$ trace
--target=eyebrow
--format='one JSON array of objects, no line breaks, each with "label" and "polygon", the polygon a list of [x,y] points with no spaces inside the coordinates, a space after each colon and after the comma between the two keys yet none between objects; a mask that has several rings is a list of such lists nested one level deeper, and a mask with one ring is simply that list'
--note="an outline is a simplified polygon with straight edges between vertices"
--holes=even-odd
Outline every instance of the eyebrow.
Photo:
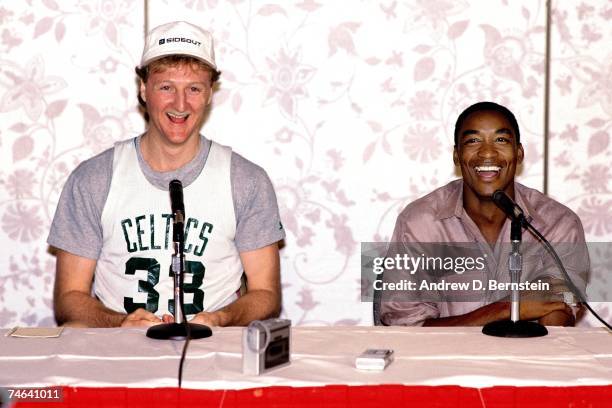
[{"label": "eyebrow", "polygon": [[463,138],[463,137],[475,134],[479,134],[480,132],[476,130],[472,129],[467,129],[469,130],[466,130],[461,133],[461,137]]},{"label": "eyebrow", "polygon": [[[507,128],[500,128],[495,131],[496,134],[504,134],[512,136],[514,136],[514,132],[511,129]],[[473,129],[467,129],[461,133],[461,138],[471,135],[477,134],[481,133],[477,130]]]},{"label": "eyebrow", "polygon": [[503,128],[496,130],[495,134],[505,134],[509,135],[514,136],[514,132],[511,129],[507,128]]}]

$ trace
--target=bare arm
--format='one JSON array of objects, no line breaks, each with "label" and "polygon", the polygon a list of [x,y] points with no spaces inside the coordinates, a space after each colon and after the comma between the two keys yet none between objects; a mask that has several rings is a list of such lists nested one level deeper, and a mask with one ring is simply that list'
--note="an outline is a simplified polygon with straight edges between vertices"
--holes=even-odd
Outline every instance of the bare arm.
[{"label": "bare arm", "polygon": [[281,303],[280,276],[280,266],[278,245],[274,243],[265,247],[250,251],[240,253],[241,259],[247,279],[247,293],[231,304],[215,312],[200,312],[191,321],[212,326],[244,326],[255,320],[279,316]]},{"label": "bare arm", "polygon": [[98,300],[90,295],[96,264],[96,260],[91,259],[72,254],[66,251],[58,250],[56,262],[56,276],[53,302],[55,317],[59,325],[87,327],[149,326],[161,322],[159,318],[143,309],[139,309],[129,315],[123,314],[112,310],[106,307]]},{"label": "bare arm", "polygon": [[[466,314],[425,320],[423,326],[482,326],[490,322],[510,318],[510,302],[497,302],[482,307]],[[562,302],[546,302],[526,301],[520,303],[520,319],[525,320],[540,320],[540,323],[547,325],[570,325],[569,320],[573,320],[573,315],[569,306]]]},{"label": "bare arm", "polygon": [[567,310],[556,310],[538,319],[539,323],[545,326],[575,326],[576,318],[569,307],[566,304]]},{"label": "bare arm", "polygon": [[[541,277],[542,281],[550,284],[552,289],[544,292],[527,290],[520,292],[520,320],[538,320],[540,324],[548,326],[573,326],[575,319],[571,308],[566,304],[562,302],[562,296],[557,294],[564,292],[565,286],[562,280],[548,277]],[[510,303],[507,297],[501,301],[490,304],[463,315],[426,320],[424,326],[468,326],[472,325],[479,326],[498,320],[510,319]]]}]

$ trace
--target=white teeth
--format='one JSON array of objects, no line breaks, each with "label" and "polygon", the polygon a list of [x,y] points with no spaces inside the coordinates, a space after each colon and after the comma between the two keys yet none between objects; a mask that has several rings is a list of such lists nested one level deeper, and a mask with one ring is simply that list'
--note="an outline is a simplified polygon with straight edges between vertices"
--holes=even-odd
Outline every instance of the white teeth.
[{"label": "white teeth", "polygon": [[184,118],[186,118],[188,115],[188,113],[179,113],[167,112],[167,115],[173,118],[179,119]]},{"label": "white teeth", "polygon": [[501,167],[499,166],[476,166],[475,169],[478,172],[501,171]]}]

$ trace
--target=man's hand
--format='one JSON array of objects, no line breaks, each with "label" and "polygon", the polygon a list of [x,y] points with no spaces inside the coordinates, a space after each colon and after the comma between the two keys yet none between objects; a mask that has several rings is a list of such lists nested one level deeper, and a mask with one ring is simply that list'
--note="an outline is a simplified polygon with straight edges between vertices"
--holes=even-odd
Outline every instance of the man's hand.
[{"label": "man's hand", "polygon": [[252,320],[270,318],[278,315],[280,311],[281,298],[280,283],[280,266],[278,245],[276,243],[251,251],[241,252],[240,256],[247,280],[247,293],[238,298],[235,302],[213,312],[199,312],[190,322],[213,326],[247,326]]},{"label": "man's hand", "polygon": [[[434,319],[428,319],[424,321],[424,326],[482,326],[490,322],[499,320],[510,319],[510,314],[511,303],[507,301],[500,301],[479,308],[466,314]],[[521,301],[520,306],[520,320],[533,320],[540,319],[540,323],[546,325],[571,325],[570,318],[573,320],[573,314],[570,307],[562,302],[525,301]]]},{"label": "man's hand", "polygon": [[[564,299],[563,292],[572,292],[567,287],[564,280],[551,277],[542,277],[537,279],[549,285],[550,290],[524,290],[520,291],[520,298],[521,302],[525,301],[554,302],[562,302]],[[509,300],[509,296],[505,299]]]},{"label": "man's hand", "polygon": [[547,326],[573,326],[575,323],[575,318],[572,310],[570,306],[562,302],[547,302],[525,301],[520,303],[520,318],[523,320],[532,320],[537,319],[540,324]]},{"label": "man's hand", "polygon": [[[141,308],[131,314],[126,316],[121,326],[124,327],[146,327],[162,323],[174,323],[175,321],[174,317],[169,314],[164,314],[161,319],[149,312]],[[191,323],[202,324],[210,327],[221,326],[222,324],[222,318],[220,312],[200,312],[193,317],[189,322]]]},{"label": "man's hand", "polygon": [[555,311],[544,316],[537,321],[544,326],[574,326],[576,319],[571,311],[568,315],[567,311]]},{"label": "man's hand", "polygon": [[571,292],[563,279],[551,277],[544,277],[540,279],[550,285],[550,290],[546,291],[522,291],[520,297],[521,305],[520,318],[524,320],[530,320],[537,319],[540,324],[547,326],[574,326],[576,319],[570,306],[564,303],[564,292]]},{"label": "man's hand", "polygon": [[222,326],[222,320],[219,312],[200,312],[193,317],[190,321],[191,323],[202,324],[211,327]]},{"label": "man's hand", "polygon": [[533,320],[542,318],[554,312],[561,312],[573,316],[571,308],[566,304],[562,302],[549,302],[527,301],[520,301],[520,320]]},{"label": "man's hand", "polygon": [[121,327],[148,327],[162,323],[163,321],[152,313],[141,308],[139,308],[125,317],[121,323]]}]

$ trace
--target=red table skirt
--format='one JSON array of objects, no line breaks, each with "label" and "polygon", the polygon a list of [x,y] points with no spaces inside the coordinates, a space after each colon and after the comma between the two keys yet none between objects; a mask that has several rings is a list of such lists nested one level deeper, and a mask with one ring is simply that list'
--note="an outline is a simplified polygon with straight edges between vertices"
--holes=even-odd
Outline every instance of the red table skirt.
[{"label": "red table skirt", "polygon": [[141,388],[105,388],[63,387],[63,402],[57,402],[15,402],[13,408],[30,407],[34,408],[61,407],[128,407],[132,408],[177,407],[298,407],[311,408],[334,407],[357,407],[361,408],[378,407],[390,408],[397,407],[451,407],[455,408],[480,407],[508,407],[535,408],[560,407],[583,408],[612,407],[612,386],[542,387],[509,387],[503,386],[479,389],[456,386],[409,386],[395,385],[361,386],[334,385],[321,387],[267,387],[243,390],[199,390],[168,388],[147,389]]}]

